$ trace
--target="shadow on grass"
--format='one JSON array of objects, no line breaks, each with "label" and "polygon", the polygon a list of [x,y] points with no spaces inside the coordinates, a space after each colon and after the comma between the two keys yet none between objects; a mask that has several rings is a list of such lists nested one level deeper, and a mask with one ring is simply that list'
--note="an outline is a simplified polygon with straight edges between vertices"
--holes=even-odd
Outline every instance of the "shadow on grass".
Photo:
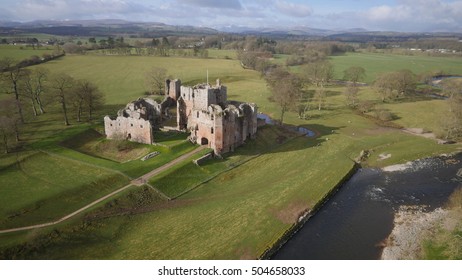
[{"label": "shadow on grass", "polygon": [[[272,154],[283,153],[291,151],[303,150],[309,148],[319,146],[326,141],[327,136],[334,134],[343,127],[333,127],[316,124],[309,124],[311,125],[295,126],[286,125],[282,126],[273,125],[275,126],[267,125],[258,129],[256,139],[248,141],[242,146],[237,148],[234,152],[228,153],[223,156],[223,160],[227,161],[230,156],[254,156],[266,154]],[[304,144],[300,145],[290,145],[290,142],[296,138],[305,139]],[[310,131],[309,135],[298,133],[300,127]],[[214,164],[214,160],[209,160],[200,165],[203,166]]]}]

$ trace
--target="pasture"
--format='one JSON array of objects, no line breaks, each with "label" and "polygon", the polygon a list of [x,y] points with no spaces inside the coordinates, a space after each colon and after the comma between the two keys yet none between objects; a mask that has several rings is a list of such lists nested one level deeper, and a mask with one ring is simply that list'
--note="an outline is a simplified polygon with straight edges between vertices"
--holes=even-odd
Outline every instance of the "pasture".
[{"label": "pasture", "polygon": [[[34,230],[28,234],[20,233],[0,236],[0,250],[4,253],[3,257],[71,259],[224,259],[257,258],[276,241],[297,219],[300,214],[316,205],[354,166],[353,161],[363,149],[371,151],[371,157],[363,164],[378,167],[454,151],[459,146],[437,145],[435,141],[406,134],[395,129],[381,127],[370,120],[355,114],[346,107],[341,87],[329,88],[326,110],[312,110],[308,120],[299,119],[295,112],[288,112],[284,122],[295,127],[301,125],[318,133],[315,138],[302,137],[278,127],[265,127],[259,131],[257,140],[251,141],[222,160],[213,159],[198,167],[187,160],[151,179],[149,183],[171,196],[180,196],[172,201],[163,201],[148,187],[128,190],[82,217],[46,229]],[[162,146],[138,146],[149,151],[160,151],[160,155],[143,163],[136,159],[138,155],[122,159],[111,158],[96,147],[101,138],[91,130],[101,133],[101,117],[107,113],[113,114],[128,102],[144,94],[144,73],[151,67],[165,67],[174,78],[180,78],[187,86],[206,81],[207,68],[211,82],[218,78],[227,86],[229,99],[258,103],[259,110],[273,116],[280,115],[276,104],[269,101],[270,93],[257,72],[243,69],[236,60],[216,59],[107,56],[92,55],[70,56],[44,64],[52,73],[65,72],[77,79],[87,79],[95,83],[106,95],[106,106],[99,112],[100,120],[90,124],[74,123],[66,129],[62,124],[58,109],[51,110],[49,115],[32,120],[27,124],[26,151],[14,156],[0,156],[0,175],[10,182],[2,189],[5,199],[1,205],[21,194],[15,191],[20,189],[31,194],[2,210],[5,219],[11,213],[45,201],[43,209],[57,202],[56,214],[69,211],[64,202],[87,203],[96,197],[162,165],[195,148],[189,142],[181,140],[179,135],[159,134]],[[420,102],[432,102],[427,107],[444,109],[444,100],[435,100],[386,105],[400,117],[399,122],[424,128],[426,120],[416,117],[412,112],[422,112]],[[31,214],[23,223],[49,218],[46,214]],[[363,98],[378,100],[366,87],[361,94]],[[61,203],[55,199],[68,191],[74,193]],[[61,166],[68,167],[71,174],[55,174]],[[390,158],[382,160],[377,156],[382,153],[392,154]],[[361,65],[361,59],[354,61],[355,54],[350,58],[352,65]],[[33,185],[34,180],[47,183]],[[25,247],[24,242],[38,246]],[[339,67],[346,67],[348,62],[342,62]]]},{"label": "pasture", "polygon": [[434,71],[443,71],[444,73],[456,75],[462,75],[462,58],[458,57],[442,57],[420,56],[419,55],[411,56],[387,54],[371,53],[348,53],[344,55],[333,56],[330,58],[335,67],[335,79],[343,79],[343,71],[352,66],[359,66],[366,69],[366,82],[370,83],[374,81],[379,73],[395,71],[404,69],[408,69],[417,74]]},{"label": "pasture", "polygon": [[42,55],[47,53],[50,54],[54,51],[52,46],[43,46],[39,48],[36,47],[35,49],[31,47],[25,46],[4,45],[0,45],[0,59],[7,57],[14,59],[19,61],[30,58],[32,56],[37,56],[42,57]]}]

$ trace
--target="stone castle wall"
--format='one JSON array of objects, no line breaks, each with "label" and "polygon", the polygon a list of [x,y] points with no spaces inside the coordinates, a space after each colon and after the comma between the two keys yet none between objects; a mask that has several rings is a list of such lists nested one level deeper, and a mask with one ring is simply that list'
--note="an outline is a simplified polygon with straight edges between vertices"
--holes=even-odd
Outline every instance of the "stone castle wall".
[{"label": "stone castle wall", "polygon": [[257,105],[244,103],[232,102],[227,102],[227,88],[223,86],[217,81],[216,86],[212,87],[208,84],[200,85],[193,87],[181,87],[181,93],[177,106],[177,112],[178,128],[181,129],[187,128],[191,133],[190,137],[192,141],[202,145],[206,145],[214,150],[215,154],[220,154],[233,151],[235,147],[242,145],[247,139],[251,139],[256,136],[257,126]]},{"label": "stone castle wall", "polygon": [[104,120],[105,126],[105,132],[108,139],[123,140],[128,140],[140,143],[149,144],[153,144],[153,129],[151,123],[147,120],[130,117],[125,117],[119,116],[115,119],[111,119],[109,116],[105,116]]},{"label": "stone castle wall", "polygon": [[114,139],[127,140],[147,144],[154,144],[153,133],[154,128],[159,127],[162,120],[161,105],[149,98],[140,98],[138,100],[128,103],[125,108],[118,112],[118,116],[114,119],[106,115],[104,119],[105,127],[105,133],[108,139]]}]

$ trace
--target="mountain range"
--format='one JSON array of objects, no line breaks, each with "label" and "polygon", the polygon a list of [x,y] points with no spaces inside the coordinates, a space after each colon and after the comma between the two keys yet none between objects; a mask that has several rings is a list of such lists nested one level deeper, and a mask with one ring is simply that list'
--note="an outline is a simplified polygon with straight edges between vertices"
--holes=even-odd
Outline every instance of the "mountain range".
[{"label": "mountain range", "polygon": [[460,33],[414,33],[371,31],[360,28],[341,30],[318,29],[305,26],[283,27],[278,28],[272,27],[257,27],[237,26],[233,25],[216,28],[193,26],[170,25],[158,22],[134,22],[116,19],[105,19],[103,20],[69,20],[63,21],[49,20],[45,20],[26,22],[14,22],[0,21],[0,33],[7,34],[8,32],[41,33],[56,35],[103,36],[118,34],[134,34],[149,37],[176,35],[210,35],[224,33],[251,35],[274,37],[313,37],[344,41],[360,41],[373,39],[378,41],[393,38],[397,39],[423,37],[462,36]]}]

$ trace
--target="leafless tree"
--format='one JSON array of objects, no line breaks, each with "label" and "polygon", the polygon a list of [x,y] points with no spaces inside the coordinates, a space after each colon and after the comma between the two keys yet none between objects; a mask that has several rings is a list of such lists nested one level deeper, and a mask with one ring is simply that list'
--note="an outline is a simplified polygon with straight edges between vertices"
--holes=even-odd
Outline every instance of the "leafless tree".
[{"label": "leafless tree", "polygon": [[401,71],[383,73],[377,77],[374,83],[374,87],[379,94],[383,102],[387,99],[395,99],[401,96],[405,96],[414,93],[417,85],[417,80],[415,75],[409,70],[399,70]]},{"label": "leafless tree", "polygon": [[71,89],[74,85],[75,81],[72,77],[63,73],[53,76],[50,82],[50,87],[58,103],[61,105],[64,118],[64,123],[66,126],[69,125],[69,121],[67,113],[67,102],[66,104],[68,98],[71,93]]},{"label": "leafless tree", "polygon": [[19,141],[19,128],[21,124],[19,116],[16,110],[16,101],[12,98],[7,98],[9,99],[4,99],[0,101],[0,108],[2,109],[0,112],[0,135],[2,143],[5,153],[9,152],[12,145],[10,139],[14,139],[17,145]]},{"label": "leafless tree", "polygon": [[355,86],[356,86],[358,82],[363,81],[366,76],[366,70],[362,67],[356,66],[352,66],[350,67],[344,71],[344,79],[351,82]]},{"label": "leafless tree", "polygon": [[312,63],[305,64],[302,68],[302,74],[304,77],[305,82],[315,85],[318,88],[323,87],[332,80],[334,73],[334,69],[333,65],[329,62],[324,60],[325,61],[319,61]]},{"label": "leafless tree", "polygon": [[145,73],[145,84],[150,94],[154,94],[156,93],[160,95],[164,94],[165,81],[167,78],[167,70],[164,68],[154,67],[149,70],[149,71]]},{"label": "leafless tree", "polygon": [[94,111],[102,106],[104,102],[104,97],[103,95],[96,85],[86,80],[80,80],[75,83],[72,91],[72,95],[70,96],[70,100],[77,113],[77,121],[81,123],[81,118],[84,111],[88,111],[88,119],[92,120],[93,115]]},{"label": "leafless tree", "polygon": [[327,92],[324,87],[330,82],[333,77],[334,73],[334,66],[329,62],[324,60],[322,61],[318,61],[304,65],[301,70],[303,78],[305,84],[310,84],[316,86],[315,92],[314,99],[318,105],[318,110],[322,110],[327,96]]},{"label": "leafless tree", "polygon": [[444,115],[442,120],[442,126],[445,132],[445,139],[457,139],[462,137],[462,83],[457,80],[452,80],[454,81],[447,82],[443,88],[443,94],[449,97],[447,101],[448,103],[448,111]]},{"label": "leafless tree", "polygon": [[19,82],[25,71],[21,67],[17,66],[18,62],[10,58],[3,58],[0,62],[0,80],[6,93],[14,94],[16,103],[17,111],[19,115],[21,123],[24,123],[24,116],[22,110],[22,106],[20,98],[20,93]]},{"label": "leafless tree", "polygon": [[45,90],[44,91],[45,85],[45,81],[48,74],[48,70],[41,68],[36,68],[35,70],[31,70],[25,69],[24,74],[21,80],[22,85],[22,95],[27,98],[30,102],[33,110],[34,116],[38,116],[37,106],[42,114],[45,112],[41,98],[42,94]]},{"label": "leafless tree", "polygon": [[279,106],[281,110],[280,122],[283,123],[285,113],[289,110],[296,108],[299,100],[300,92],[302,89],[302,83],[301,79],[297,76],[291,73],[287,70],[281,67],[278,67],[271,70],[266,77],[266,79],[272,93],[274,100]]},{"label": "leafless tree", "polygon": [[355,108],[358,106],[359,100],[358,96],[359,90],[358,86],[355,86],[354,83],[353,84],[349,84],[345,89],[344,93],[346,97],[347,105],[353,108]]}]

